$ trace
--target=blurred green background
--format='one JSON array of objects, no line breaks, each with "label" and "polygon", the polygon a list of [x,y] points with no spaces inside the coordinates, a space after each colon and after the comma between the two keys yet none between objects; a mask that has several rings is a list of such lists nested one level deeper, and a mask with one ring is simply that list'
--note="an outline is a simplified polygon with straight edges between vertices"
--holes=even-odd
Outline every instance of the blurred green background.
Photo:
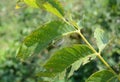
[{"label": "blurred green background", "polygon": [[[23,6],[19,9],[15,9],[16,1],[17,0],[0,0],[0,82],[42,82],[38,80],[42,79],[39,77],[35,77],[35,73],[41,69],[40,64],[44,62],[50,53],[48,52],[56,50],[57,47],[59,48],[58,43],[59,45],[59,41],[55,44],[50,44],[48,48],[47,48],[36,56],[33,56],[32,58],[25,62],[20,62],[16,57],[16,55],[21,43],[25,36],[26,36],[32,31],[39,26],[47,22],[58,18],[42,10],[38,9],[29,8],[23,4],[20,4]],[[104,51],[103,50],[102,54],[104,58],[112,67],[117,73],[120,73],[120,0],[60,0],[64,6],[67,12],[66,13],[66,19],[69,14],[71,11],[73,19],[79,24],[82,29],[83,27],[82,31],[85,36],[93,46],[97,49],[93,36],[95,28],[99,27],[105,30],[107,35],[108,34],[111,41]],[[74,72],[74,75],[70,78],[70,82],[85,82],[86,77],[87,78],[94,72],[105,68],[103,64],[98,60],[100,59],[96,59],[91,62],[88,63],[83,66],[81,65],[79,69]],[[67,38],[68,42],[64,42],[59,46],[63,45],[66,45],[76,43],[84,43],[79,36],[75,34],[68,37],[64,37]],[[55,48],[54,46],[58,45]]]}]

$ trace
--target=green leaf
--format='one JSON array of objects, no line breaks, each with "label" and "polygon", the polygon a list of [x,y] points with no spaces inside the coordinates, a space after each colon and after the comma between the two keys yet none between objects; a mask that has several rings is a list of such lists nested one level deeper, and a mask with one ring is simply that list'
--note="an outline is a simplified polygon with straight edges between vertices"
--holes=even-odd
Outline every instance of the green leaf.
[{"label": "green leaf", "polygon": [[119,82],[118,78],[116,77],[118,76],[115,76],[113,77],[106,82]]},{"label": "green leaf", "polygon": [[42,7],[49,12],[59,17],[59,18],[63,18],[64,14],[64,10],[59,1],[57,0],[36,0],[38,5],[40,6],[38,7]]},{"label": "green leaf", "polygon": [[41,77],[51,77],[55,76],[55,73],[53,73],[46,71],[48,72],[40,72],[36,74],[36,76]]},{"label": "green leaf", "polygon": [[40,7],[36,4],[36,0],[24,0],[25,3],[30,6],[35,8],[39,8]]},{"label": "green leaf", "polygon": [[[91,55],[85,57],[85,58],[78,60],[74,63],[73,63],[69,74],[67,78],[69,78],[73,75],[74,71],[78,70],[78,69],[82,63],[82,65],[83,65],[87,63],[96,58],[96,55],[95,54],[91,54]],[[90,61],[89,59],[90,57]]]},{"label": "green leaf", "polygon": [[[64,14],[64,10],[59,1],[57,0],[24,0],[24,4],[25,3],[30,6],[36,8],[42,8],[51,13],[57,16],[58,16],[58,17],[63,19],[65,17],[62,17],[66,14]],[[17,5],[17,7],[18,7],[18,6]]]},{"label": "green leaf", "polygon": [[44,7],[47,11],[52,13],[60,18],[64,19],[63,18],[63,15],[53,6],[49,3],[46,3],[43,5]]},{"label": "green leaf", "polygon": [[[17,56],[20,58],[20,57],[23,58],[22,54],[23,55],[26,55],[27,51],[26,48],[27,50],[27,48],[31,48],[32,46],[36,46],[37,45],[36,49],[35,47],[34,47],[35,51],[38,50],[36,51],[40,51],[46,47],[47,47],[47,45],[53,41],[53,40],[58,38],[69,34],[74,33],[76,32],[74,28],[62,22],[58,21],[53,21],[51,22],[46,24],[42,26],[36,30],[31,33],[30,35],[25,38],[23,42],[23,46],[25,46],[26,49],[25,49],[22,48],[22,46]],[[32,48],[32,49],[29,53],[34,49]],[[28,57],[28,53],[27,55],[27,57]],[[25,52],[24,54],[23,52]]]},{"label": "green leaf", "polygon": [[59,1],[57,0],[48,0],[49,3],[60,12],[63,17],[65,15],[63,7]]},{"label": "green leaf", "polygon": [[42,26],[36,30],[32,32],[29,36],[26,37],[23,43],[25,43],[25,45],[29,47],[30,46],[31,46],[36,43],[39,43],[40,46],[43,46],[51,42],[52,40],[57,38],[58,37],[63,36],[61,35],[66,35],[70,33],[74,33],[75,31],[76,30],[72,27],[63,22],[57,21],[53,21],[47,24]]},{"label": "green leaf", "polygon": [[49,82],[51,81],[47,78],[43,78],[41,79],[40,79],[36,82]]},{"label": "green leaf", "polygon": [[113,77],[114,77],[114,75],[111,71],[107,70],[104,70],[96,72],[89,77],[86,82],[106,82]]},{"label": "green leaf", "polygon": [[109,42],[107,34],[101,29],[100,28],[96,28],[95,32],[94,33],[94,37],[96,38],[96,42],[99,49],[99,52],[101,52],[107,44]]},{"label": "green leaf", "polygon": [[66,75],[66,72],[68,71],[64,70],[63,72],[59,73],[58,77],[60,77],[57,79],[61,80],[65,79]]},{"label": "green leaf", "polygon": [[75,45],[70,46],[72,47],[67,47],[57,51],[58,52],[55,52],[51,58],[46,62],[44,66],[46,70],[47,71],[53,73],[58,74],[62,72],[72,64],[78,60],[82,59],[80,60],[84,59],[91,54],[93,54],[93,52],[88,46],[84,45],[81,45],[77,44]]},{"label": "green leaf", "polygon": [[23,61],[25,61],[23,60],[27,58],[31,55],[32,55],[34,50],[36,46],[32,46],[28,48],[25,44],[22,44],[20,47],[19,52],[18,50],[17,58],[20,58],[22,62]]}]

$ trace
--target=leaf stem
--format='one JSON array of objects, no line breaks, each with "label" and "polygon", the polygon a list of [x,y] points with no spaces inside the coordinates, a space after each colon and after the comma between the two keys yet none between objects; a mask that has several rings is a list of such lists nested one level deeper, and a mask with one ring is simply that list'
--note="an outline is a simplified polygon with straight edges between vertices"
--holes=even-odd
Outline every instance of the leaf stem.
[{"label": "leaf stem", "polygon": [[86,39],[81,33],[80,31],[79,33],[82,38],[86,43],[93,51],[98,57],[106,66],[108,68],[115,74],[116,74],[113,70],[109,65],[103,58],[100,54],[100,53],[97,52]]},{"label": "leaf stem", "polygon": [[93,47],[83,35],[80,30],[79,28],[80,28],[77,24],[75,25],[72,23],[64,19],[64,21],[68,24],[72,26],[74,26],[74,27],[77,31],[77,32],[85,42],[91,49],[97,56],[103,63],[115,76],[116,74],[119,80],[120,80],[119,76],[117,74],[110,66],[103,58],[100,54],[100,52],[97,52]]},{"label": "leaf stem", "polygon": [[117,75],[117,77],[120,81],[120,78],[117,74],[110,66],[103,58],[100,54],[100,53],[97,52],[93,47],[86,39],[80,31],[78,31],[78,33],[85,42],[92,50],[103,63],[103,65],[104,63],[106,67],[115,75]]}]

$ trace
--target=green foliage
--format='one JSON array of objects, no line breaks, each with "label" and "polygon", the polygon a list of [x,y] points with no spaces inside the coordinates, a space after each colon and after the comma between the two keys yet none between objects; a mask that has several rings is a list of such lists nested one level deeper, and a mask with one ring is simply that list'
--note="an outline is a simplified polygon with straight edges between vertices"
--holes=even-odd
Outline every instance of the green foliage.
[{"label": "green foliage", "polygon": [[[49,12],[52,8],[54,10],[51,12],[55,14],[56,12],[62,14],[60,15],[64,16],[64,12],[63,8],[58,0],[42,0],[43,3],[41,3],[41,0],[36,0],[38,5],[41,6],[39,5],[43,5]],[[51,5],[51,6],[50,7],[50,5]],[[50,8],[47,8],[48,7]]]},{"label": "green foliage", "polygon": [[89,58],[86,56],[92,55],[90,54],[94,54],[93,53],[90,48],[84,45],[73,45],[73,46],[66,48],[64,48],[54,53],[52,57],[46,62],[44,66],[47,71],[49,72],[50,70],[51,73],[55,73],[56,74],[60,73],[70,66],[72,64],[78,60],[82,60],[83,58],[83,62],[86,58]]},{"label": "green foliage", "polygon": [[65,35],[70,34],[75,32],[75,29],[72,27],[62,22],[58,21],[55,21],[51,22],[43,26],[42,26],[36,30],[31,33],[30,35],[25,38],[19,52],[17,56],[24,59],[25,58],[27,58],[23,56],[29,56],[30,52],[30,51],[34,51],[32,50],[31,49],[35,49],[33,48],[30,49],[31,45],[32,46],[36,44],[39,45],[39,51],[40,51],[44,48],[55,39],[61,37]]},{"label": "green foliage", "polygon": [[[15,0],[12,2],[8,0],[2,0],[0,4],[0,46],[0,82],[81,82],[90,81],[94,82],[94,81],[98,82],[106,80],[109,82],[119,82],[120,72],[120,39],[119,41],[120,35],[120,24],[119,20],[120,2],[119,0],[61,0],[18,0],[17,5],[17,10],[13,9],[15,5]],[[88,45],[88,42],[86,46],[83,41],[85,41],[84,36],[85,36],[87,40],[92,46]],[[89,52],[89,50],[95,54],[88,55],[84,55]],[[108,64],[101,62],[101,58],[104,58],[105,62],[108,62]],[[19,47],[17,58],[14,58],[17,52],[16,51]],[[81,54],[78,53],[82,51],[86,52]],[[82,49],[80,49],[84,47],[88,49],[82,50]],[[22,62],[20,62],[19,59],[25,60]],[[108,36],[110,36],[110,41],[108,40]],[[79,36],[84,35],[82,38]],[[109,68],[105,68],[106,65]],[[53,13],[49,14],[48,12]],[[99,52],[95,52],[99,50]]]},{"label": "green foliage", "polygon": [[43,5],[46,10],[52,13],[61,18],[63,18],[63,17],[58,10],[51,5],[52,4],[46,3]]},{"label": "green foliage", "polygon": [[58,0],[24,0],[25,3],[32,7],[39,8],[39,7],[44,9],[56,15],[61,18],[63,18],[64,14],[64,11],[61,5]]},{"label": "green foliage", "polygon": [[110,82],[111,79],[113,79],[114,75],[111,71],[107,70],[101,70],[103,71],[99,71],[95,73],[88,78],[86,82],[95,82],[93,81],[100,82]]},{"label": "green foliage", "polygon": [[36,5],[36,0],[24,0],[25,3],[32,7],[39,8],[37,4]]},{"label": "green foliage", "polygon": [[[92,60],[94,60],[96,58],[96,55],[95,54],[91,54],[82,59],[80,58],[80,59],[73,63],[71,67],[70,71],[67,78],[70,78],[71,76],[74,75],[74,72],[78,70],[82,71],[83,73],[80,74],[83,74],[84,73],[84,70],[85,70],[85,72],[87,72],[86,70],[88,69],[81,69],[82,67],[84,67],[86,64],[89,64],[90,61],[91,61],[91,63],[92,63]],[[93,65],[95,65],[95,63],[93,62]],[[91,58],[91,60],[88,59]],[[85,77],[83,76],[83,77]],[[91,65],[92,65],[92,64]],[[94,66],[95,67],[95,66]],[[90,68],[90,67],[89,68]],[[96,69],[96,68],[95,68]],[[81,69],[81,70],[80,69]]]},{"label": "green foliage", "polygon": [[54,21],[52,22],[51,22],[47,24],[44,25],[46,26],[43,26],[33,32],[27,37],[24,39],[23,43],[25,43],[25,45],[29,47],[30,46],[31,46],[36,43],[39,43],[39,45],[48,45],[48,42],[49,44],[52,40],[57,38],[58,37],[71,33],[75,31],[74,28],[66,24],[59,21]]},{"label": "green foliage", "polygon": [[98,28],[97,27],[94,33],[94,37],[95,37],[97,42],[96,42],[99,49],[99,52],[101,52],[107,44],[109,40],[108,41],[108,36],[107,35],[102,29]]},{"label": "green foliage", "polygon": [[115,75],[113,78],[112,76],[112,78],[107,81],[109,82],[119,82],[119,81]]},{"label": "green foliage", "polygon": [[[64,48],[60,50],[59,50],[53,54],[53,56],[48,59],[48,60],[43,66],[45,70],[39,73],[38,76],[43,77],[47,77],[49,78],[54,77],[54,79],[53,80],[49,80],[47,81],[51,81],[49,82],[54,81],[55,78],[57,78],[56,74],[57,75],[59,75],[58,77],[60,78],[61,78],[60,75],[58,74],[62,73],[61,74],[63,73],[63,75],[62,79],[64,79],[67,81],[68,78],[66,77],[70,77],[74,70],[76,70],[75,67],[75,63],[77,60],[77,64],[81,66],[81,60],[86,60],[90,54],[95,54],[104,64],[110,71],[102,71],[95,73],[94,72],[90,78],[88,78],[87,82],[95,81],[99,82],[108,81],[112,79],[110,78],[117,76],[118,80],[119,78],[117,74],[102,57],[100,52],[102,51],[107,44],[108,42],[107,36],[106,36],[104,31],[102,29],[98,28],[96,29],[94,33],[94,37],[96,38],[96,42],[99,49],[99,52],[96,51],[93,47],[87,40],[80,31],[79,27],[75,21],[73,22],[71,22],[72,19],[69,17],[67,21],[64,17],[60,3],[57,1],[53,0],[43,1],[45,0],[40,1],[38,0],[35,2],[35,1],[32,2],[36,3],[37,6],[38,4],[40,9],[41,8],[41,4],[45,9],[45,10],[50,12],[62,19],[63,22],[64,20],[64,23],[59,21],[49,22],[51,23],[46,24],[33,32],[27,37],[24,39],[23,44],[24,46],[24,43],[27,48],[23,49],[23,47],[20,48],[18,55],[18,57],[23,58],[23,57],[26,58],[30,53],[27,53],[26,50],[29,52],[31,52],[27,50],[30,49],[28,48],[38,43],[39,49],[39,51],[45,47],[51,42],[55,39],[62,36],[63,35],[67,35],[70,33],[71,33],[75,32],[79,34],[88,46],[82,45],[75,45],[71,47]],[[69,73],[65,74],[66,71],[68,67],[70,67],[72,64],[72,68],[70,70],[70,75]],[[25,3],[30,5],[32,6],[36,6],[35,5],[30,3]],[[36,47],[35,49],[37,49]],[[32,51],[34,50],[30,50]],[[78,61],[79,59],[80,61]],[[77,66],[76,68],[78,68]],[[68,24],[65,24],[66,23]]]}]

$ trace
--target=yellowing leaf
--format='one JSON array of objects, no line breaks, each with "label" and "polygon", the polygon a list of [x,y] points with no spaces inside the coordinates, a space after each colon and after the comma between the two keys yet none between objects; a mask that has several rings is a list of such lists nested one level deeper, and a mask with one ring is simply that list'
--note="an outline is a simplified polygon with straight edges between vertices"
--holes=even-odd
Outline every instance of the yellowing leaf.
[{"label": "yellowing leaf", "polygon": [[46,10],[61,18],[63,18],[62,14],[54,7],[50,4],[48,3],[46,3],[43,5]]},{"label": "yellowing leaf", "polygon": [[36,1],[40,8],[43,8],[47,11],[59,17],[59,18],[63,18],[64,14],[64,12],[63,8],[58,0],[36,0]]},{"label": "yellowing leaf", "polygon": [[25,3],[30,6],[35,8],[39,8],[40,7],[36,4],[36,0],[24,0]]},{"label": "yellowing leaf", "polygon": [[64,11],[59,1],[57,0],[24,0],[24,4],[25,3],[30,6],[36,8],[42,8],[51,13],[57,16],[58,16],[58,17],[63,19],[64,13]]}]

